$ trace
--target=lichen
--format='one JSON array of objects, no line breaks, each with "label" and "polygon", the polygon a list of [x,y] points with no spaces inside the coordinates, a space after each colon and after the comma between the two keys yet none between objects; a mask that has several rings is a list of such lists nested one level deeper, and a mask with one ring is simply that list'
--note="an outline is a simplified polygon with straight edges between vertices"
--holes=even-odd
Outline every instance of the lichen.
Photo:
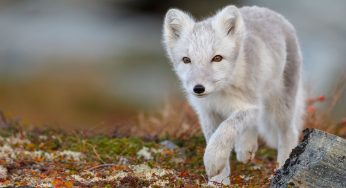
[{"label": "lichen", "polygon": [[[190,186],[207,187],[207,178],[204,171],[203,158],[205,143],[202,135],[183,139],[169,138],[163,140],[169,140],[176,147],[167,147],[158,140],[154,141],[131,137],[127,138],[113,138],[105,136],[96,136],[86,137],[80,134],[69,134],[54,130],[37,132],[23,131],[13,131],[8,134],[2,130],[3,137],[0,137],[0,165],[7,173],[5,178],[0,180],[0,186],[61,187],[110,187],[122,185],[132,187],[170,187],[175,186],[179,187]],[[266,148],[260,147],[255,163],[241,164],[232,159],[232,172],[231,181],[234,186],[243,186],[250,185],[262,187],[268,185],[269,181],[265,176],[269,177],[275,167],[273,159],[275,152]],[[149,153],[151,157],[139,157],[142,149]]]}]

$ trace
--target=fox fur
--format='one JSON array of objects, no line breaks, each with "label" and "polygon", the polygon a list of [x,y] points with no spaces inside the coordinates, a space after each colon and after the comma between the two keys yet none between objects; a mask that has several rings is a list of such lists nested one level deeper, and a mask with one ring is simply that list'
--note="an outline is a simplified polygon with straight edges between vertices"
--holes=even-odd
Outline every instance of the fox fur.
[{"label": "fox fur", "polygon": [[[277,149],[277,163],[282,166],[293,148],[297,145],[299,134],[303,125],[302,119],[304,110],[304,93],[302,81],[302,57],[295,29],[283,16],[267,8],[255,7],[248,7],[238,8],[234,6],[227,6],[211,17],[197,22],[192,16],[178,9],[171,9],[166,13],[163,26],[163,43],[174,70],[180,80],[189,102],[197,114],[207,143],[204,156],[204,165],[210,182],[229,184],[230,168],[229,160],[232,149],[236,152],[237,160],[246,162],[252,159],[258,147],[258,136],[264,140],[269,146]],[[197,85],[202,85],[206,90],[201,94],[196,94],[193,88]],[[212,58],[217,55],[222,57],[221,62],[213,62]],[[183,57],[189,58],[190,62],[184,63]]]}]

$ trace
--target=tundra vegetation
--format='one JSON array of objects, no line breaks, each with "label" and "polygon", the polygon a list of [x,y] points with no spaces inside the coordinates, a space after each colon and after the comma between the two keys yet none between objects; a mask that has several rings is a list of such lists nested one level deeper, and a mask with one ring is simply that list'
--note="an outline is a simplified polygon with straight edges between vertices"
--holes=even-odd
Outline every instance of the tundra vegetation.
[{"label": "tundra vegetation", "polygon": [[[113,134],[104,134],[96,133],[92,130],[69,130],[46,128],[29,128],[18,121],[1,113],[0,122],[0,186],[59,187],[116,187],[120,185],[127,187],[191,187],[208,186],[202,159],[205,146],[205,141],[201,133],[196,119],[192,111],[187,104],[166,105],[162,111],[156,114],[138,115],[136,128]],[[254,160],[245,165],[235,160],[235,156],[233,153],[231,162],[232,168],[231,187],[268,187],[276,166],[276,151],[268,148],[261,144]],[[344,86],[335,91],[335,95],[329,97],[321,96],[307,99],[306,120],[305,127],[317,128],[346,138],[346,119],[333,122],[330,113],[342,94]],[[324,110],[314,107],[318,103],[325,104]]]}]

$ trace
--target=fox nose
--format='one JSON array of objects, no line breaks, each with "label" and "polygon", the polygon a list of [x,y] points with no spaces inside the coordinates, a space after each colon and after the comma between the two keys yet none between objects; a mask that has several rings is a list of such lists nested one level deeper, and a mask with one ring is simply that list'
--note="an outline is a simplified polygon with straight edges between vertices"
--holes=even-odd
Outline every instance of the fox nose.
[{"label": "fox nose", "polygon": [[198,84],[199,85],[195,85],[193,89],[194,93],[199,94],[200,94],[204,93],[205,89],[206,88],[202,85]]}]

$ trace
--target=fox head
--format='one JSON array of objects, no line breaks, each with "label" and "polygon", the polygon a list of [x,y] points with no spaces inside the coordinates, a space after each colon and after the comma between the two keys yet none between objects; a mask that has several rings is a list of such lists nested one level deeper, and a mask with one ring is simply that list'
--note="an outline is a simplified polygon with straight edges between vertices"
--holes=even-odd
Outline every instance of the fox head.
[{"label": "fox head", "polygon": [[237,7],[233,6],[227,6],[212,17],[202,21],[197,22],[189,14],[177,9],[170,9],[166,14],[163,27],[163,42],[174,69],[187,93],[200,97],[220,91],[227,87],[232,83],[233,75],[238,65],[236,63],[242,48],[245,29],[241,15]]}]

